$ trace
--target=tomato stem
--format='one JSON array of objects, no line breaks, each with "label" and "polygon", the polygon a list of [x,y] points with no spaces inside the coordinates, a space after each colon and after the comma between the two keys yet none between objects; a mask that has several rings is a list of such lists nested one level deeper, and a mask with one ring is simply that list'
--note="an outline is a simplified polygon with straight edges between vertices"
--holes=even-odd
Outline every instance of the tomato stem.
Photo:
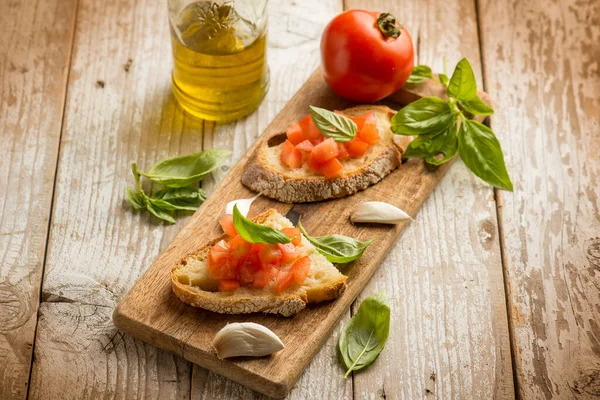
[{"label": "tomato stem", "polygon": [[401,24],[397,24],[397,20],[392,14],[388,13],[381,13],[377,20],[377,24],[380,30],[385,37],[395,38],[399,37],[401,33],[400,29],[404,28]]}]

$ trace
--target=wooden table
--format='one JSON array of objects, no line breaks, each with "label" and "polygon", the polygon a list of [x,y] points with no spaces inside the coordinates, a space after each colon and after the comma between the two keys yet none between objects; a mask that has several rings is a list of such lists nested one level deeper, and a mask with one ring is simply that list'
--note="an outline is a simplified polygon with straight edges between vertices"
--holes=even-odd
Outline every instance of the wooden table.
[{"label": "wooden table", "polygon": [[[132,183],[129,163],[147,166],[164,157],[217,146],[232,148],[231,166],[318,65],[320,32],[329,19],[344,9],[364,7],[393,12],[413,34],[418,61],[441,71],[444,56],[452,68],[463,55],[470,59],[480,84],[498,104],[490,123],[502,142],[515,188],[514,193],[496,191],[472,176],[460,160],[453,166],[360,297],[385,289],[390,297],[393,316],[389,342],[378,361],[365,371],[345,381],[335,353],[339,327],[288,396],[293,399],[490,398],[598,398],[600,391],[600,5],[597,0],[471,1],[271,0],[270,9],[269,63],[271,67],[271,91],[258,111],[236,124],[221,125],[189,119],[176,105],[170,91],[171,62],[166,1],[0,0],[0,399],[130,398],[195,399],[262,398],[256,393],[115,330],[110,318],[115,305],[187,220],[183,217],[176,226],[163,226],[148,216],[130,212],[125,200],[125,188]],[[228,170],[226,166],[204,185],[212,189]]]}]

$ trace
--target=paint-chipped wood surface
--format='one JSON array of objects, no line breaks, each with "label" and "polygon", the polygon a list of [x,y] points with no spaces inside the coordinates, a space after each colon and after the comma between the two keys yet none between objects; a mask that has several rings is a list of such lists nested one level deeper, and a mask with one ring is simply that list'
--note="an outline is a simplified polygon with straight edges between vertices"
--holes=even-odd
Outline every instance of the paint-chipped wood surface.
[{"label": "paint-chipped wood surface", "polygon": [[486,88],[499,104],[491,123],[504,146],[515,189],[514,193],[499,192],[498,203],[518,392],[524,398],[561,398],[600,399],[600,33],[600,1],[544,1],[479,1],[478,5]]},{"label": "paint-chipped wood surface", "polygon": [[[0,149],[3,155],[0,165],[0,398],[15,399],[30,397],[44,399],[83,398],[173,398],[230,399],[263,398],[257,393],[117,331],[109,318],[116,303],[189,218],[184,216],[177,226],[161,226],[149,217],[129,213],[122,191],[131,180],[127,165],[133,160],[147,166],[164,156],[216,146],[230,146],[234,153],[227,166],[232,167],[318,64],[318,41],[322,28],[335,13],[351,7],[393,10],[413,34],[420,61],[440,70],[445,55],[450,69],[461,56],[469,56],[480,80],[498,104],[491,122],[504,147],[516,193],[493,192],[468,173],[460,161],[455,163],[372,279],[361,298],[383,288],[390,293],[393,311],[392,336],[380,359],[370,369],[345,381],[335,355],[338,327],[291,392],[290,398],[362,399],[367,398],[511,398],[514,391],[523,398],[599,398],[600,349],[598,345],[600,244],[598,181],[600,93],[600,6],[597,1],[391,1],[270,1],[269,61],[271,69],[271,90],[258,112],[239,123],[223,126],[189,120],[178,109],[169,93],[170,53],[165,1],[104,1],[0,0]],[[502,319],[503,280],[498,275],[498,248],[507,289],[508,323]],[[506,331],[511,333],[516,387],[512,384],[506,352]],[[205,185],[211,190],[227,174],[227,167]],[[29,373],[35,336],[34,365]],[[38,298],[44,269],[42,296]]]}]

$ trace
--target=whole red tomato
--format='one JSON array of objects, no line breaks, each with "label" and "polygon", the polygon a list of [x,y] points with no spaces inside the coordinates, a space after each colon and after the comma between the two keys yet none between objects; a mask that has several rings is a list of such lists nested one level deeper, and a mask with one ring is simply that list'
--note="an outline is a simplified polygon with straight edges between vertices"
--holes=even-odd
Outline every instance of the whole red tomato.
[{"label": "whole red tomato", "polygon": [[360,102],[370,102],[380,100],[401,88],[412,72],[414,64],[414,52],[412,40],[408,31],[399,25],[391,14],[359,10],[349,10],[338,15],[326,26],[321,39],[321,53],[322,69],[327,83],[336,94],[347,99]]}]

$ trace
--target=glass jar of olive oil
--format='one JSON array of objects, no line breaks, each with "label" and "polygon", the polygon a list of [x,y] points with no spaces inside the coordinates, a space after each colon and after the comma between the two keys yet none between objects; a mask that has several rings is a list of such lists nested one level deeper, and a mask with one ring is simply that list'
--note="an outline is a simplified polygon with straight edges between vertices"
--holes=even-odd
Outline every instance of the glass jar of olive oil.
[{"label": "glass jar of olive oil", "polygon": [[268,88],[269,78],[269,71],[266,59],[266,12],[267,0],[207,1],[169,0],[169,14],[174,65],[172,76],[172,87],[174,95],[181,107],[191,115],[203,119],[224,122],[232,121],[243,117],[254,111],[262,101]]}]

